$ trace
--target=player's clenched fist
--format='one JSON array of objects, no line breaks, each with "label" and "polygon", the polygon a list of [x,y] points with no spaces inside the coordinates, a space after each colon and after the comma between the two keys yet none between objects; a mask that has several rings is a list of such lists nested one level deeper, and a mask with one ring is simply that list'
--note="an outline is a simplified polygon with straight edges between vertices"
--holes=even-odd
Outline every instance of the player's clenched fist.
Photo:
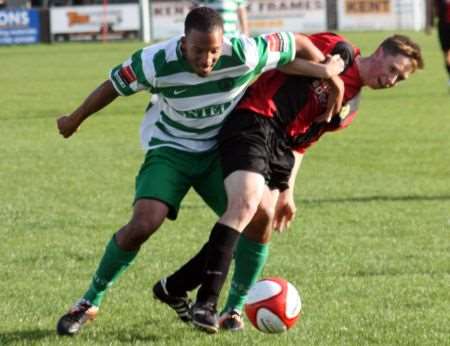
[{"label": "player's clenched fist", "polygon": [[327,59],[325,63],[328,74],[331,77],[338,75],[343,72],[344,68],[345,68],[345,64],[344,60],[340,57],[341,56],[337,54],[335,55],[327,55]]},{"label": "player's clenched fist", "polygon": [[57,126],[60,134],[65,138],[67,138],[71,136],[77,130],[79,126],[79,122],[69,116],[61,116],[61,117],[57,119]]}]

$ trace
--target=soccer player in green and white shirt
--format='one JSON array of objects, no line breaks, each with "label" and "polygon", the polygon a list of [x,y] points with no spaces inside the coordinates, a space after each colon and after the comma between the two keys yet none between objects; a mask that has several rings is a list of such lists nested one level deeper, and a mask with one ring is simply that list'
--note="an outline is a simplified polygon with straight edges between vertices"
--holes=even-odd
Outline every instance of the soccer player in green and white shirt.
[{"label": "soccer player in green and white shirt", "polygon": [[194,0],[193,3],[197,6],[206,6],[211,8],[215,10],[220,13],[224,22],[224,35],[227,37],[231,37],[240,35],[241,33],[245,35],[249,35],[249,30],[247,10],[247,1],[243,0]]},{"label": "soccer player in green and white shirt", "polygon": [[[133,214],[129,222],[115,233],[107,245],[91,284],[81,299],[58,321],[57,332],[63,335],[74,335],[86,321],[94,319],[108,287],[112,285],[133,261],[143,243],[156,231],[166,218],[175,219],[181,201],[192,186],[210,207],[219,215],[225,211],[226,202],[221,169],[216,151],[216,135],[225,117],[229,114],[251,82],[264,71],[284,65],[292,61],[296,56],[319,62],[325,57],[304,35],[288,33],[276,33],[253,38],[243,37],[223,40],[223,21],[216,11],[206,7],[200,7],[190,11],[185,21],[185,35],[147,47],[134,53],[128,60],[112,69],[110,77],[89,95],[80,106],[69,115],[60,117],[57,121],[58,130],[64,138],[70,137],[86,118],[108,105],[120,95],[131,95],[143,89],[158,95],[158,100],[148,108],[141,130],[141,138],[146,151],[146,156],[137,177]],[[297,72],[311,74],[318,77],[328,77],[341,71],[342,65],[337,59],[326,65],[296,59],[291,65]],[[174,297],[165,291],[156,297],[175,308],[182,319],[190,320],[189,303],[187,297]],[[204,282],[205,289],[217,295],[227,274],[223,273],[211,282]],[[234,241],[239,234],[224,234],[219,240],[225,244]],[[213,260],[209,271],[216,271]]]}]

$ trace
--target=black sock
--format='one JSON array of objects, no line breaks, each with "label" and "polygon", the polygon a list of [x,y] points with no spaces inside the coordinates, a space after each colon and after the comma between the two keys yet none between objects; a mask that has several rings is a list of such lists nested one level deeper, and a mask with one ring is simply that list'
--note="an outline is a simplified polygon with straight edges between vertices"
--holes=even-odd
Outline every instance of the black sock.
[{"label": "black sock", "polygon": [[449,78],[450,78],[450,65],[446,65],[447,70]]},{"label": "black sock", "polygon": [[203,272],[205,267],[208,248],[208,243],[206,243],[198,253],[179,269],[174,273],[167,278],[166,287],[170,294],[177,296],[184,296],[186,292],[191,291],[198,287],[201,283],[203,278]]},{"label": "black sock", "polygon": [[219,295],[226,278],[233,255],[234,249],[239,238],[240,233],[234,229],[223,224],[216,223],[211,232],[208,244],[209,244],[206,256],[207,257],[202,284],[197,293],[197,301],[204,303],[211,303],[216,306]]}]

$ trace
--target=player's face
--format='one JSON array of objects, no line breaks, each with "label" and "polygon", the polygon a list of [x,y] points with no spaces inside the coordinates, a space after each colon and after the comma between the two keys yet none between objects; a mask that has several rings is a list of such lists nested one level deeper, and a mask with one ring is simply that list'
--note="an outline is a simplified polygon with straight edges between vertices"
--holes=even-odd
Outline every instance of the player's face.
[{"label": "player's face", "polygon": [[393,87],[398,83],[408,78],[412,71],[412,65],[409,58],[400,54],[395,56],[386,54],[381,50],[374,60],[374,61],[369,72],[369,77],[367,83],[368,86],[374,89],[380,89]]},{"label": "player's face", "polygon": [[187,61],[197,75],[203,77],[207,76],[212,70],[221,55],[223,40],[223,31],[219,29],[212,31],[214,32],[206,33],[193,29],[182,39],[182,47],[183,53]]}]

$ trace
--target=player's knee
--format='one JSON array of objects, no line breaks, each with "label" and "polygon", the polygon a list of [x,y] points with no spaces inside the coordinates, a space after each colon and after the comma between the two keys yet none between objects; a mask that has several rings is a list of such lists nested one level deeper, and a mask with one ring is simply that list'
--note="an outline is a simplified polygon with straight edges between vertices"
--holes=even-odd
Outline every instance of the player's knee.
[{"label": "player's knee", "polygon": [[258,208],[258,204],[255,199],[243,198],[237,198],[229,202],[228,209],[226,213],[230,215],[240,223],[244,225],[244,227],[248,224],[255,214]]},{"label": "player's knee", "polygon": [[260,205],[255,214],[251,222],[244,231],[247,238],[253,241],[264,244],[269,242],[271,238],[273,219],[274,221],[275,210],[273,207],[266,205]]},{"label": "player's knee", "polygon": [[264,223],[268,224],[272,222],[275,216],[275,209],[274,205],[270,204],[265,204],[261,203],[258,208],[255,215],[255,219],[257,219],[260,223]]}]

